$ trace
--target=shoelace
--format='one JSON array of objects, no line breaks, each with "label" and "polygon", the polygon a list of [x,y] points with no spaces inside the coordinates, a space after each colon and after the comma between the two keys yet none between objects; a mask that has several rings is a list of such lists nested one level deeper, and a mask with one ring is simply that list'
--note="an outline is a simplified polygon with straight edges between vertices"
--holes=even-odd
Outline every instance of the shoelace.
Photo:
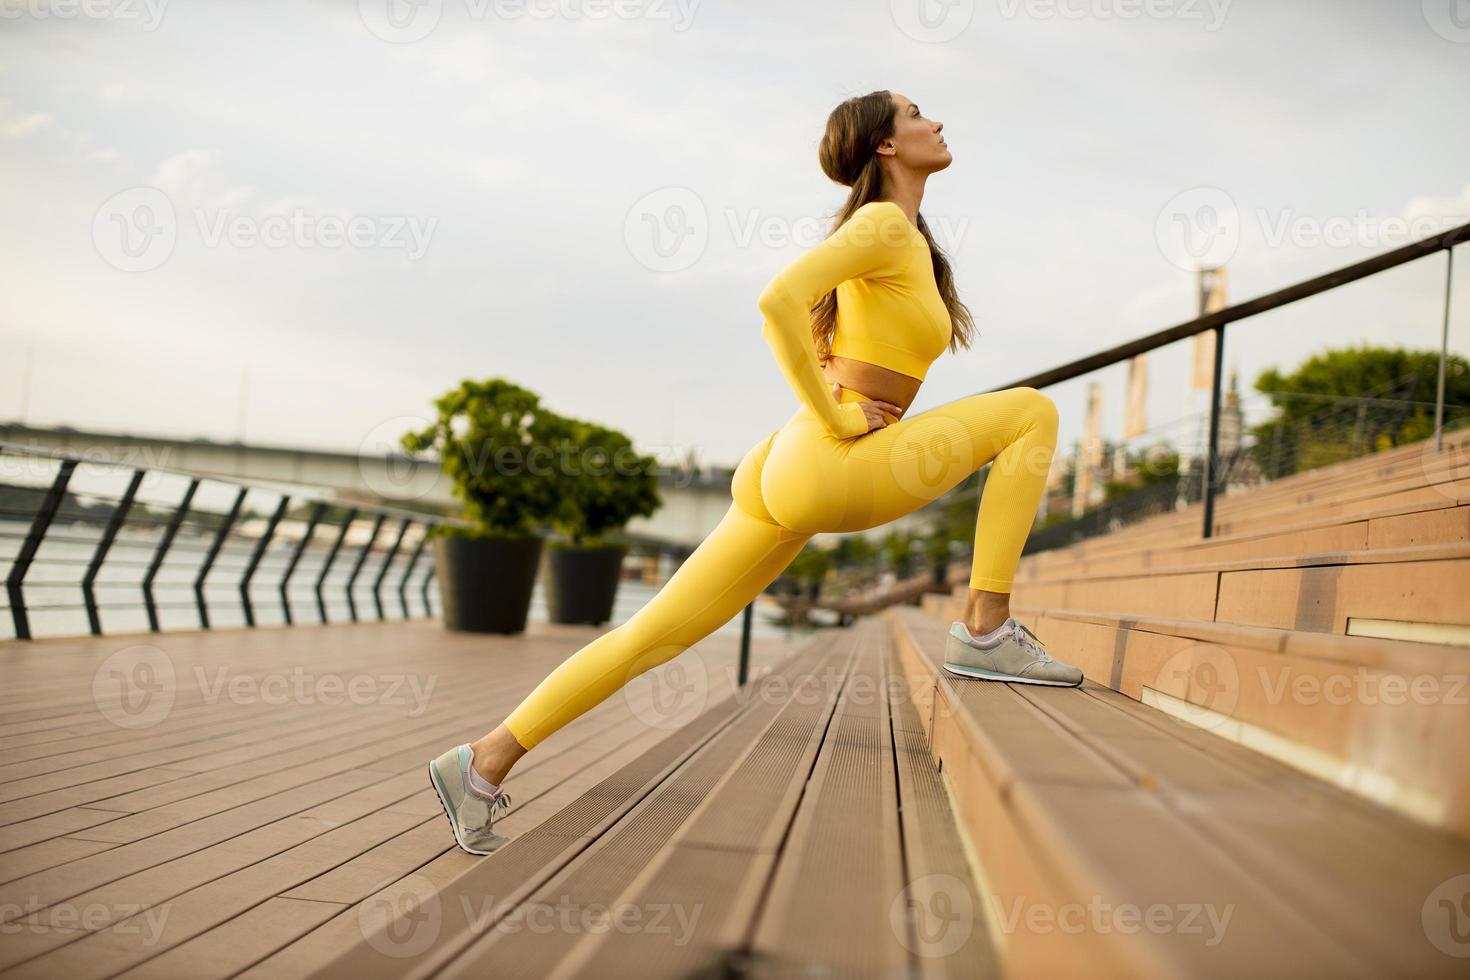
[{"label": "shoelace", "polygon": [[488,801],[490,820],[492,824],[496,816],[496,812],[497,808],[503,811],[508,810],[511,804],[511,799],[508,793],[501,793],[493,799]]},{"label": "shoelace", "polygon": [[1052,663],[1052,659],[1040,640],[1031,630],[1022,623],[1015,621],[1015,625],[1020,629],[1017,635],[1017,640],[1030,649],[1041,659]]}]

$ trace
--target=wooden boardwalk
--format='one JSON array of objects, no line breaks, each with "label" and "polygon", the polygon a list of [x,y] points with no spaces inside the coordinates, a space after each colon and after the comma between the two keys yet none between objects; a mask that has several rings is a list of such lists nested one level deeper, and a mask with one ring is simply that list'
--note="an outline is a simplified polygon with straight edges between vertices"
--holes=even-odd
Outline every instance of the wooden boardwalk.
[{"label": "wooden boardwalk", "polygon": [[[447,633],[434,623],[353,624],[6,643],[7,686],[0,698],[0,977],[334,977],[483,974],[491,961],[496,975],[680,976],[741,966],[753,974],[797,973],[826,963],[872,975],[987,974],[993,965],[981,910],[968,910],[962,933],[942,929],[943,957],[925,955],[935,938],[914,919],[945,892],[973,894],[963,846],[913,705],[885,696],[884,681],[898,676],[889,627],[870,619],[797,646],[757,641],[750,686],[735,693],[736,643],[716,636],[640,679],[540,745],[507,781],[515,805],[500,824],[513,841],[484,860],[457,851],[424,771],[428,757],[498,721],[554,665],[598,630],[533,624],[524,637],[494,639]],[[631,928],[598,924],[599,909],[637,920]]]}]

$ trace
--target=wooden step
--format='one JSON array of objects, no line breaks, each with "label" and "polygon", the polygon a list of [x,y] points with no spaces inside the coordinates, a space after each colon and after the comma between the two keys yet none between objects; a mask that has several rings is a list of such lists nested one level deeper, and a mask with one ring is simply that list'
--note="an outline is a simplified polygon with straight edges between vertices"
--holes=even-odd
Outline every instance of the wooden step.
[{"label": "wooden step", "polygon": [[1448,916],[1465,896],[1470,842],[1430,828],[1089,680],[1077,689],[1040,688],[956,678],[941,669],[945,625],[919,610],[896,608],[882,614],[892,622],[902,662],[937,759],[954,793],[978,860],[1006,975],[1061,977],[1304,977],[1461,976],[1465,944]]},{"label": "wooden step", "polygon": [[[1461,466],[1453,477],[1446,475],[1428,480],[1415,476],[1394,484],[1371,482],[1340,491],[1337,496],[1313,501],[1277,502],[1247,509],[1218,508],[1212,540],[1227,536],[1240,537],[1291,528],[1313,528],[1360,519],[1411,514],[1470,504],[1470,466]],[[1023,561],[1042,571],[1081,560],[1096,560],[1163,545],[1187,545],[1203,542],[1197,517],[1180,517],[1178,513],[1152,519],[1157,523],[1132,525],[1079,543],[1026,556]],[[1254,500],[1264,490],[1254,490],[1240,495],[1240,500]]]},{"label": "wooden step", "polygon": [[[1435,545],[1208,561],[1135,571],[1098,571],[1038,580],[1018,580],[1014,585],[1012,602],[1031,607],[1117,611],[1137,615],[1343,634],[1353,633],[1353,620],[1396,621],[1457,627],[1470,626],[1470,541]],[[966,596],[967,585],[955,587],[955,598]]]},{"label": "wooden step", "polygon": [[1205,622],[1018,606],[1012,611],[1037,633],[1060,660],[1078,665],[1089,679],[1294,766],[1422,822],[1470,837],[1470,767],[1464,766],[1463,747],[1470,743],[1470,647],[1321,634]]},{"label": "wooden step", "polygon": [[[1231,521],[1258,506],[1271,510],[1296,509],[1325,501],[1378,497],[1413,487],[1449,482],[1470,475],[1470,432],[1457,433],[1458,441],[1447,439],[1445,452],[1434,454],[1431,440],[1391,453],[1381,453],[1344,464],[1301,473],[1252,488],[1215,497],[1215,528],[1217,533],[1230,528]],[[1203,502],[1196,501],[1177,511],[1155,515],[1130,524],[1113,533],[1042,553],[1051,556],[1079,556],[1126,546],[1151,537],[1198,536]]]},{"label": "wooden step", "polygon": [[1358,515],[1326,517],[1300,521],[1283,519],[1269,529],[1220,534],[1206,540],[1198,536],[1163,538],[1105,552],[1099,551],[1066,560],[1037,560],[1050,551],[1023,557],[1016,571],[1016,581],[1029,581],[1106,571],[1126,571],[1258,557],[1383,549],[1470,541],[1470,503],[1459,504],[1447,499],[1428,505],[1423,503],[1401,504]]}]

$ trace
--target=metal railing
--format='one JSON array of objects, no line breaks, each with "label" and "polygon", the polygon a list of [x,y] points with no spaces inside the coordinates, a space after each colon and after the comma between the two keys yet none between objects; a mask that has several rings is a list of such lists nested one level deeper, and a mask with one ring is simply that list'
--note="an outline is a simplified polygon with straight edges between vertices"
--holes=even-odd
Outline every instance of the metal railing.
[{"label": "metal railing", "polygon": [[[1216,450],[1217,485],[1233,490],[1253,487],[1315,468],[1355,459],[1383,449],[1374,438],[1403,431],[1405,424],[1435,403],[1375,396],[1414,389],[1418,376],[1410,375],[1368,396],[1334,396],[1310,392],[1270,391],[1254,396],[1254,402],[1303,403],[1312,408],[1294,418],[1280,417],[1250,428]],[[1203,458],[1174,452],[1177,471],[1157,473],[1140,484],[1114,490],[1105,501],[1074,517],[1060,515],[1032,530],[1022,553],[1031,554],[1117,531],[1128,524],[1173,511],[1203,500]],[[1444,432],[1470,427],[1470,407],[1444,405]],[[1203,419],[1203,414],[1176,419],[1165,428],[1194,430]],[[1138,470],[1146,474],[1150,464],[1143,460]]]},{"label": "metal railing", "polygon": [[[163,631],[161,610],[194,607],[198,628],[213,628],[207,584],[230,566],[221,563],[233,534],[248,545],[227,552],[242,559],[234,585],[245,626],[258,626],[260,607],[251,590],[267,562],[280,565],[274,591],[284,625],[295,624],[291,585],[309,555],[317,573],[310,589],[319,623],[329,622],[328,581],[343,554],[356,551],[341,592],[350,621],[367,616],[358,606],[358,581],[370,573],[374,618],[386,621],[385,585],[405,620],[413,617],[407,590],[436,525],[467,526],[465,522],[428,513],[334,501],[323,495],[158,466],[136,467],[78,456],[71,453],[0,441],[0,457],[23,457],[56,470],[45,488],[4,481],[0,521],[25,527],[23,531],[0,527],[0,539],[20,540],[6,577],[7,603],[17,639],[31,639],[33,612],[84,610],[91,635],[102,635],[103,610],[143,609],[151,632]],[[79,580],[30,581],[34,588],[79,589],[80,603],[33,603],[25,594],[31,571],[46,568],[85,568]],[[125,489],[117,496],[72,487],[79,465],[132,470]],[[180,497],[159,517],[138,496],[146,476],[163,476],[188,481]],[[241,516],[251,493],[278,497],[261,530],[253,538],[241,532]],[[205,482],[234,490],[229,508],[223,513],[202,508],[195,500]],[[197,560],[187,581],[159,582],[166,563],[192,551]],[[98,588],[136,588],[142,593],[136,602],[99,601]],[[433,615],[429,592],[435,573],[431,562],[417,589],[425,616]],[[192,592],[192,603],[166,602],[157,595],[160,587],[187,588]],[[293,521],[303,526],[299,537],[270,553],[283,525]],[[141,579],[102,582],[104,570],[141,569]],[[133,552],[133,558],[116,558],[121,533],[144,531],[142,540],[129,540],[123,550]],[[348,542],[357,521],[371,521],[371,529],[361,546]],[[396,525],[387,548],[377,548],[381,530],[390,520]],[[318,530],[337,527],[329,546],[317,546]],[[71,552],[61,556],[42,556],[47,544]],[[181,531],[198,536],[192,546],[180,545]],[[401,566],[395,582],[388,581],[395,562]],[[73,533],[79,527],[96,535]],[[31,506],[14,506],[29,499]]]},{"label": "metal railing", "polygon": [[1453,274],[1454,247],[1470,241],[1470,223],[1284,289],[1221,310],[989,390],[998,391],[1016,387],[1042,388],[1064,382],[1210,330],[1214,332],[1214,361],[1209,406],[1208,440],[1203,456],[1203,538],[1210,538],[1213,532],[1214,500],[1222,485],[1219,437],[1225,326],[1303,300],[1442,251],[1447,257],[1441,342],[1434,432],[1436,453],[1443,448],[1445,379]]}]

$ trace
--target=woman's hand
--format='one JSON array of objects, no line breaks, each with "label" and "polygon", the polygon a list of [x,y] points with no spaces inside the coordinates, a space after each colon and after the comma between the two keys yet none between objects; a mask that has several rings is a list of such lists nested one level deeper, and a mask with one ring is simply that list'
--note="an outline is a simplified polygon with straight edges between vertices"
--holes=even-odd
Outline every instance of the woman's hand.
[{"label": "woman's hand", "polygon": [[[868,431],[884,427],[901,418],[903,410],[897,405],[887,401],[862,399],[858,403],[861,407],[867,419],[868,425]],[[831,390],[834,399],[841,405],[840,393],[843,387],[839,382],[833,382]]]}]

